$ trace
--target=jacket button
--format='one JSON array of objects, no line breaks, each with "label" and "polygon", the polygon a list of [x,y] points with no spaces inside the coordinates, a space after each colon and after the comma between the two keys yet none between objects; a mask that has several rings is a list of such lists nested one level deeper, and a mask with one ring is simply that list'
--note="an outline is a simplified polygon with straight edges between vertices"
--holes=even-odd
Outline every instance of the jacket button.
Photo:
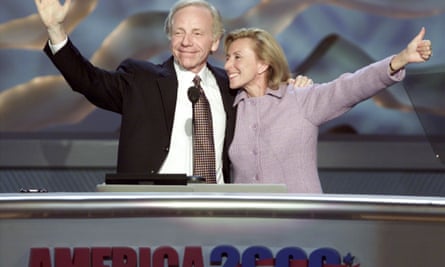
[{"label": "jacket button", "polygon": [[164,150],[166,152],[170,151],[169,150],[169,147],[164,147],[163,151]]}]

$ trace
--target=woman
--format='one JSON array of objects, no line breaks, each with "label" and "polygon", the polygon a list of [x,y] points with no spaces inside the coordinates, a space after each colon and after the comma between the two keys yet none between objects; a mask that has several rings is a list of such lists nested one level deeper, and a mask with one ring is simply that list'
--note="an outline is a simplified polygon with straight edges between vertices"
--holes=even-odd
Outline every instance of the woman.
[{"label": "woman", "polygon": [[330,82],[322,84],[313,84],[304,88],[291,88],[283,83],[290,77],[288,65],[282,49],[270,34],[260,29],[251,28],[236,30],[228,34],[225,40],[226,63],[225,68],[230,80],[230,88],[241,88],[233,104],[237,107],[237,119],[234,138],[229,153],[233,167],[232,174],[234,183],[277,183],[287,185],[288,191],[294,193],[323,193],[317,171],[317,149],[318,129],[321,124],[337,117],[349,110],[355,105],[397,82],[401,81],[405,76],[404,68],[407,64],[426,61],[432,56],[431,41],[423,40],[425,33],[424,27],[402,52],[360,69],[354,73],[347,73]]}]

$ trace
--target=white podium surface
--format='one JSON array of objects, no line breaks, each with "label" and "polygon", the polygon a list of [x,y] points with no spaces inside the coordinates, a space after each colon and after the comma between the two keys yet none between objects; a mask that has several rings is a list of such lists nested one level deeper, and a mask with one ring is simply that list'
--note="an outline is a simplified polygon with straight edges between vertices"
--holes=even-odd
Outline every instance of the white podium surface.
[{"label": "white podium surface", "polygon": [[236,267],[259,266],[303,266],[312,267],[333,266],[390,267],[425,266],[445,266],[445,198],[351,195],[299,195],[280,193],[170,192],[99,192],[94,193],[32,193],[0,195],[0,267],[11,267],[64,267],[68,266],[85,267],[144,267],[179,266],[183,267],[216,266]]}]

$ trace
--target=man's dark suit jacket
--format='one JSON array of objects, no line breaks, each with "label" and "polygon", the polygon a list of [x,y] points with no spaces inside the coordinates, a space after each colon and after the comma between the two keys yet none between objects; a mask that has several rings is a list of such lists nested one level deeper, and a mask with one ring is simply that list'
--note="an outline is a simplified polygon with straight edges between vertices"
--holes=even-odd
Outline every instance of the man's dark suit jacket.
[{"label": "man's dark suit jacket", "polygon": [[[120,64],[116,71],[107,71],[94,66],[80,54],[69,39],[68,44],[54,55],[47,44],[44,49],[45,52],[64,77],[74,91],[81,93],[92,103],[101,108],[122,114],[118,153],[117,172],[122,173],[157,173],[168,154],[173,124],[176,102],[178,84],[172,57],[163,63],[158,65],[145,61],[127,59]],[[225,139],[222,158],[225,183],[230,183],[230,168],[228,154],[228,148],[233,136],[235,117],[235,111],[232,105],[236,91],[230,89],[225,71],[207,64],[214,75],[220,89],[227,117]]]}]

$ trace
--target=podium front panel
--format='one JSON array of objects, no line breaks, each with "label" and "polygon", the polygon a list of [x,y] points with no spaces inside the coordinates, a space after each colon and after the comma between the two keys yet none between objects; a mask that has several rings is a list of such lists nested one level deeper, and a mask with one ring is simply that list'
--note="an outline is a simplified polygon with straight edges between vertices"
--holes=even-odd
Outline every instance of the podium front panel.
[{"label": "podium front panel", "polygon": [[107,193],[80,194],[45,193],[35,194],[5,194],[0,196],[0,266],[16,267],[109,266],[139,266],[143,267],[178,266],[280,266],[313,266],[442,266],[445,235],[445,200],[437,198],[333,195],[300,195],[284,194],[167,192],[151,193],[129,192],[123,193],[109,192]]}]

